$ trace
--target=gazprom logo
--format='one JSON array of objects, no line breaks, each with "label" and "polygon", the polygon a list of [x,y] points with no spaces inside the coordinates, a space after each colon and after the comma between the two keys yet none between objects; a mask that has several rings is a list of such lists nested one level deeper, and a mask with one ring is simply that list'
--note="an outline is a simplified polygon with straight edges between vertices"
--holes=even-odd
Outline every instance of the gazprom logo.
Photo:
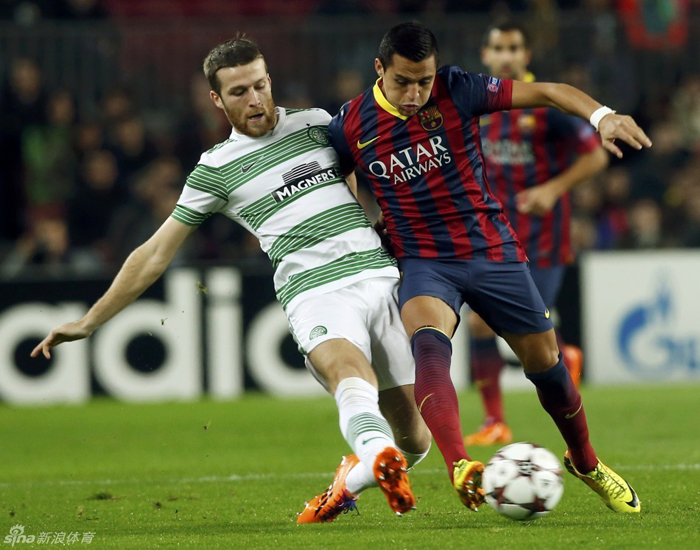
[{"label": "gazprom logo", "polygon": [[692,375],[700,375],[700,326],[686,327],[678,318],[674,302],[674,297],[666,280],[662,279],[657,285],[655,295],[631,308],[622,316],[618,327],[616,339],[619,353],[626,368],[636,374],[649,378],[658,378],[681,369]]}]

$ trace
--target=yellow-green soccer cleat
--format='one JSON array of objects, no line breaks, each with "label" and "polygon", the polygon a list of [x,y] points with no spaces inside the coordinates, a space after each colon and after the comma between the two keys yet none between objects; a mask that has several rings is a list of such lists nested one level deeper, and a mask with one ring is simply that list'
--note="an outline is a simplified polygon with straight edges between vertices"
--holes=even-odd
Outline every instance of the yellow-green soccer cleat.
[{"label": "yellow-green soccer cleat", "polygon": [[484,469],[483,463],[476,461],[470,461],[463,459],[458,462],[454,463],[453,480],[453,484],[463,504],[472,511],[477,511],[479,507],[485,501],[485,495],[484,491],[481,487],[481,480]]},{"label": "yellow-green soccer cleat", "polygon": [[634,489],[621,477],[599,460],[595,469],[587,474],[582,474],[575,469],[568,450],[564,456],[564,465],[569,472],[583,481],[600,496],[607,507],[616,512],[623,513],[639,513],[641,509],[641,503]]}]

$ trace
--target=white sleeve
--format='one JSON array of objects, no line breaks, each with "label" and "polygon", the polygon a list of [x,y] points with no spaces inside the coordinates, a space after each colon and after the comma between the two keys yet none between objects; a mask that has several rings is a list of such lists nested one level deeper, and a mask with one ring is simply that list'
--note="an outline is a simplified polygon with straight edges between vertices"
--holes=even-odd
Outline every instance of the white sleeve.
[{"label": "white sleeve", "polygon": [[218,212],[225,207],[228,201],[228,194],[226,182],[218,169],[201,162],[206,160],[207,155],[203,154],[200,162],[190,174],[187,179],[184,189],[171,216],[184,224],[192,226],[199,225],[214,213]]}]

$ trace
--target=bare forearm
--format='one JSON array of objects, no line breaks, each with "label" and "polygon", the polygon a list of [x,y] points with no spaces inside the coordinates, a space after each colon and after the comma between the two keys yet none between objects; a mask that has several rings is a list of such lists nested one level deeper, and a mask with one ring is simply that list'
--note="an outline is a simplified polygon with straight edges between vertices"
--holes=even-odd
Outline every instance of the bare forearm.
[{"label": "bare forearm", "polygon": [[133,251],[124,264],[106,293],[96,302],[79,322],[87,331],[92,332],[113,317],[137,298],[160,277],[170,263],[169,259],[153,256],[148,243]]},{"label": "bare forearm", "polygon": [[568,114],[572,114],[588,120],[593,112],[603,105],[582,91],[566,84],[556,83],[524,83],[517,81],[513,83],[512,109],[550,107],[558,109]]}]

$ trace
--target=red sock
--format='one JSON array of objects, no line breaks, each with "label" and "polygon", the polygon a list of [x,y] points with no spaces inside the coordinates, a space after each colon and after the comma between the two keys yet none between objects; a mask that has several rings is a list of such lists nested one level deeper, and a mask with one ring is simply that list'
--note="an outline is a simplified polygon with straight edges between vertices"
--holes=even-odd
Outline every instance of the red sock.
[{"label": "red sock", "polygon": [[574,385],[560,353],[558,363],[553,367],[541,373],[526,373],[526,377],[532,381],[536,387],[541,404],[554,421],[568,446],[574,466],[580,473],[587,473],[593,470],[597,463],[596,454],[589,441],[589,432],[580,394]]},{"label": "red sock", "polygon": [[411,339],[412,349],[416,364],[415,399],[421,414],[432,434],[444,458],[451,480],[455,462],[465,458],[470,460],[465,448],[461,428],[457,395],[450,376],[451,353],[452,349],[450,340],[444,333],[432,328],[425,328],[417,331]]},{"label": "red sock", "polygon": [[495,337],[489,338],[474,338],[470,339],[471,365],[474,382],[480,391],[486,414],[485,425],[504,422],[504,418],[500,382],[500,374],[504,366],[504,362],[498,351]]}]

